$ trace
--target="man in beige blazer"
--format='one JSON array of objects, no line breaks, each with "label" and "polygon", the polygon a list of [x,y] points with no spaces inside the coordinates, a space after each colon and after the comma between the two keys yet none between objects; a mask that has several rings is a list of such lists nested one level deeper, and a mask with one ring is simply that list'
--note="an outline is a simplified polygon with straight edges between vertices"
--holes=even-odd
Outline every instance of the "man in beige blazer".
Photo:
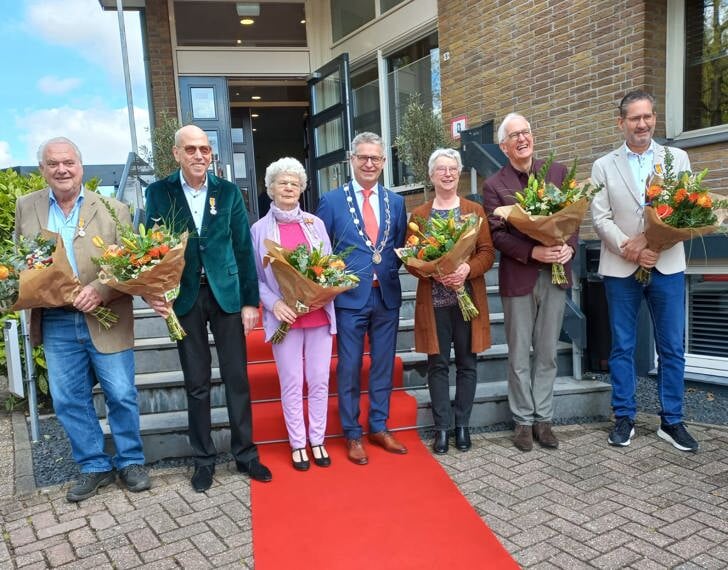
[{"label": "man in beige blazer", "polygon": [[[593,225],[602,242],[599,272],[603,277],[609,310],[612,344],[609,363],[613,387],[612,402],[616,425],[607,438],[610,445],[628,446],[634,434],[634,421],[637,410],[635,394],[636,390],[635,353],[637,338],[637,318],[642,298],[646,300],[653,322],[658,356],[657,387],[662,410],[658,435],[681,451],[697,451],[698,445],[683,425],[685,301],[685,254],[682,242],[660,253],[649,250],[644,233],[643,214],[646,188],[653,173],[664,169],[665,148],[652,140],[656,123],[653,96],[643,91],[632,91],[623,98],[619,107],[618,127],[622,130],[625,141],[620,147],[597,160],[592,168],[592,182],[605,185],[592,202]],[[671,147],[674,174],[691,169],[687,153]],[[652,269],[650,282],[645,286],[635,279],[634,273],[641,266]]]},{"label": "man in beige blazer", "polygon": [[[43,143],[38,152],[39,168],[49,187],[19,198],[16,206],[15,235],[33,239],[43,228],[58,233],[64,243],[69,261],[81,284],[81,288],[71,307],[35,309],[31,313],[31,334],[35,344],[42,342],[44,346],[54,410],[70,441],[73,457],[82,473],[79,479],[68,491],[67,500],[77,502],[94,495],[99,488],[114,482],[117,468],[128,490],[136,492],[150,488],[150,481],[145,469],[139,426],[139,414],[134,376],[132,298],[99,283],[97,276],[98,269],[90,259],[100,253],[90,240],[98,235],[107,243],[119,243],[119,229],[97,194],[84,190],[81,152],[71,140],[59,137]],[[112,459],[104,451],[104,439],[92,401],[92,389],[96,378],[104,392],[116,454]],[[102,304],[118,315],[119,321],[106,331],[90,313]],[[122,223],[130,223],[129,209],[117,200],[109,199]]]}]

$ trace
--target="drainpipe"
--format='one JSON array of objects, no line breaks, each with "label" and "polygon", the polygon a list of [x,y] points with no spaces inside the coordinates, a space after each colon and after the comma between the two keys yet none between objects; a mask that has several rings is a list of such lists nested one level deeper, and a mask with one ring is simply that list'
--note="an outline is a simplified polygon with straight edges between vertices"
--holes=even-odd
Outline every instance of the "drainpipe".
[{"label": "drainpipe", "polygon": [[128,57],[128,53],[126,36],[122,0],[116,0],[117,9],[119,33],[121,44],[122,59],[124,74],[129,124],[132,147],[132,152],[138,156],[138,149],[134,113],[134,109]]}]

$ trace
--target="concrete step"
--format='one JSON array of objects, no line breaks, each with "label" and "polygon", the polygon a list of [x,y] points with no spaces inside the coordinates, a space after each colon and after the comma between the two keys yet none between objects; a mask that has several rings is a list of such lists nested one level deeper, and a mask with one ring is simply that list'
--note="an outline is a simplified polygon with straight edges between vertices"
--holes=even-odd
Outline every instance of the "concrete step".
[{"label": "concrete step", "polygon": [[[401,317],[398,331],[397,342],[397,352],[408,351],[414,350],[414,319]],[[491,344],[505,344],[504,318],[502,313],[494,313],[490,312],[490,320]]]},{"label": "concrete step", "polygon": [[[491,348],[478,354],[477,371],[478,383],[491,383],[507,379],[507,363],[508,349],[507,344],[494,344]],[[404,368],[404,386],[408,388],[424,386],[427,384],[427,354],[412,352],[398,352],[398,356],[402,359]],[[569,376],[573,373],[572,347],[570,343],[560,342],[557,346],[557,375],[562,376]],[[450,383],[454,384],[455,375],[454,356],[454,350],[451,354],[450,375]]]},{"label": "concrete step", "polygon": [[[414,319],[416,298],[416,291],[412,290],[413,291],[402,291],[402,304],[400,308],[400,319]],[[502,304],[497,285],[488,285],[486,288],[489,313],[502,313]]]},{"label": "concrete step", "polygon": [[[611,385],[603,382],[591,380],[577,380],[570,376],[561,376],[556,378],[554,386],[554,420],[571,420],[585,418],[609,418],[611,411]],[[507,398],[507,382],[502,380],[477,384],[470,426],[475,427],[493,426],[502,423],[512,423],[512,417]],[[417,422],[419,427],[433,427],[432,411],[430,396],[427,387],[408,391],[418,402]],[[455,396],[455,387],[451,385],[450,392],[451,401]]]}]

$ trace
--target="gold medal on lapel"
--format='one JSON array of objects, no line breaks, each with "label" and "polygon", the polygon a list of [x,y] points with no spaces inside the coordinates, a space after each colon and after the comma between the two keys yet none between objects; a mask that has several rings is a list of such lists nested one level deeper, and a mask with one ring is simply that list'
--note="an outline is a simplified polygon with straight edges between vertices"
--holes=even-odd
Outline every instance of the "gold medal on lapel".
[{"label": "gold medal on lapel", "polygon": [[216,201],[214,197],[210,197],[209,200],[210,210],[210,214],[214,216],[215,215],[217,214],[216,203]]}]

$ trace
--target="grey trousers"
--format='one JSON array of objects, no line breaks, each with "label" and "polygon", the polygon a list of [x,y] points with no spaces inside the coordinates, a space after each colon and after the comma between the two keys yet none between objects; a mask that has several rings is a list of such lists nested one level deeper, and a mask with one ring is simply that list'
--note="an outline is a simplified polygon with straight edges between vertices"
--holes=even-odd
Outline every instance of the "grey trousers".
[{"label": "grey trousers", "polygon": [[[556,350],[564,313],[566,291],[551,283],[551,270],[541,270],[532,294],[514,297],[502,297],[506,337],[509,355],[508,360],[508,396],[510,408],[515,422],[522,425],[531,425],[535,422],[551,422],[553,414],[553,386],[557,371]],[[533,358],[531,362],[530,351],[533,346]]]}]

